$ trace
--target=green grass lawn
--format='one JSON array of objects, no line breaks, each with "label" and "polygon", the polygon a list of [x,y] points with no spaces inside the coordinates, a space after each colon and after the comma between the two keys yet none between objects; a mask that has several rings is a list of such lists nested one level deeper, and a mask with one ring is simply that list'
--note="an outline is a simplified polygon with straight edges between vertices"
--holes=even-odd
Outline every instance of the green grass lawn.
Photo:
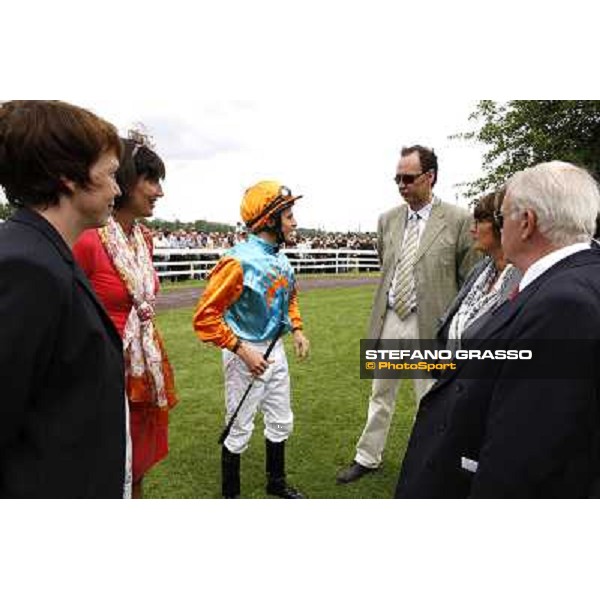
[{"label": "green grass lawn", "polygon": [[[286,344],[291,371],[295,428],[288,444],[287,469],[290,482],[312,498],[389,498],[393,494],[402,455],[405,449],[414,415],[414,400],[410,382],[403,381],[382,469],[350,485],[340,486],[335,483],[335,473],[353,459],[355,445],[365,421],[370,382],[359,378],[359,341],[366,329],[374,287],[369,285],[355,288],[310,290],[303,293],[300,300],[306,331],[312,346],[311,358],[303,363],[296,360],[288,337]],[[191,328],[191,309],[179,309],[160,314],[158,320],[175,372],[180,404],[171,413],[169,457],[151,470],[145,480],[145,496],[156,498],[220,498],[220,446],[216,443],[224,421],[223,383],[220,351],[197,340]],[[264,498],[264,444],[262,418],[259,412],[250,446],[242,456],[242,498]]]}]

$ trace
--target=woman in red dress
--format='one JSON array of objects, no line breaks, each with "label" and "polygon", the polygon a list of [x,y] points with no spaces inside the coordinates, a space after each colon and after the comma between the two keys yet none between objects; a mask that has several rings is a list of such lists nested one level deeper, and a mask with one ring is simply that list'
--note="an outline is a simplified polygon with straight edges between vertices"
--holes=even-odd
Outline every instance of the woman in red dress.
[{"label": "woman in red dress", "polygon": [[73,254],[91,282],[97,294],[122,337],[125,360],[126,391],[129,405],[132,449],[133,498],[141,498],[143,477],[150,467],[165,457],[168,452],[168,411],[176,402],[173,375],[162,341],[154,322],[154,307],[159,284],[152,262],[152,239],[149,230],[137,223],[137,219],[152,216],[156,200],[163,196],[161,181],[165,176],[164,163],[156,153],[144,143],[131,139],[125,139],[123,157],[116,177],[122,195],[115,199],[114,213],[104,228],[86,231],[73,247]]}]

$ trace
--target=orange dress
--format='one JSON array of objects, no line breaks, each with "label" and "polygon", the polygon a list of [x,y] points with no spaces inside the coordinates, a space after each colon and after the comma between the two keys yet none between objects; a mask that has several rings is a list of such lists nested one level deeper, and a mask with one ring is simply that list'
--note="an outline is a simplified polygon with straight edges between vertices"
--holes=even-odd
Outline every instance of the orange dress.
[{"label": "orange dress", "polygon": [[[82,234],[73,248],[73,253],[78,263],[89,279],[96,293],[122,338],[127,320],[133,304],[125,285],[113,264],[96,230],[87,230]],[[139,481],[150,468],[168,455],[168,410],[162,409],[148,402],[133,402],[129,401],[133,460],[133,482]],[[163,354],[169,376],[171,372],[163,349]],[[156,277],[156,284],[158,289],[158,277]],[[168,382],[172,388],[172,380]]]}]

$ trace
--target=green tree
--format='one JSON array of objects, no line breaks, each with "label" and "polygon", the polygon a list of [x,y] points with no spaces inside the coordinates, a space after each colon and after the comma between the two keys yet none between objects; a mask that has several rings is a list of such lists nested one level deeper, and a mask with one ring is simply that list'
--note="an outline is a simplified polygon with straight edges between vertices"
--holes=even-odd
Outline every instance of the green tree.
[{"label": "green tree", "polygon": [[196,229],[197,231],[212,232],[221,232],[225,233],[235,231],[235,226],[223,223],[213,222],[202,220],[197,220],[193,222],[183,222],[178,219],[171,221],[155,218],[151,220],[144,219],[143,221],[145,225],[153,229],[171,232],[181,229],[188,230]]},{"label": "green tree", "polygon": [[466,184],[466,195],[472,198],[501,184],[514,173],[536,163],[553,160],[561,160],[571,162],[587,168],[596,177],[600,177],[600,101],[570,100],[515,100],[501,103],[490,100],[481,100],[468,120],[476,122],[476,129],[452,137],[461,139],[474,140],[488,146],[483,159],[484,176]]},{"label": "green tree", "polygon": [[0,187],[0,220],[6,220],[10,216],[13,210],[7,202],[3,191]]}]

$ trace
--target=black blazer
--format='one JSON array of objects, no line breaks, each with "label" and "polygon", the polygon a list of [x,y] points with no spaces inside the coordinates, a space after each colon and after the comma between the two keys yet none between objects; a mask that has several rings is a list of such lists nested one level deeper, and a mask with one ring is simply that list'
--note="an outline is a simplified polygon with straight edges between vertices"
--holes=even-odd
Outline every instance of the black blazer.
[{"label": "black blazer", "polygon": [[[522,361],[492,361],[492,367],[479,361],[470,361],[451,374],[439,380],[421,402],[402,466],[395,497],[585,497],[598,495],[598,481],[600,477],[600,417],[599,404],[600,370],[596,369],[590,379],[514,379],[515,372],[523,367]],[[526,287],[517,297],[501,306],[478,335],[512,348],[520,340],[588,340],[597,355],[600,332],[600,250],[589,250],[574,254],[556,264]],[[559,356],[543,355],[549,372],[558,368]]]},{"label": "black blazer", "polygon": [[61,236],[46,220],[33,211],[21,209],[8,221],[0,226],[0,497],[119,498],[123,493],[125,450],[125,401],[122,344],[120,337]]}]

